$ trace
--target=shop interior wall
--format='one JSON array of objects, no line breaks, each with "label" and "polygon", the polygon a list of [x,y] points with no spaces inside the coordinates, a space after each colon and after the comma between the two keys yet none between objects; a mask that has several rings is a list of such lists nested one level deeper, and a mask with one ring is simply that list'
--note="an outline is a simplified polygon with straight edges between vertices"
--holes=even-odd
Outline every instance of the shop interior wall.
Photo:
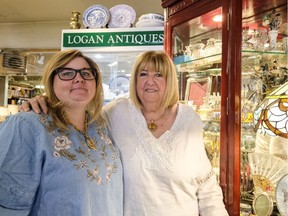
[{"label": "shop interior wall", "polygon": [[[50,22],[12,23],[4,23],[0,24],[0,53],[6,49],[25,50],[42,50],[61,49],[61,33],[62,29],[69,29],[69,22],[70,21],[66,22]],[[0,73],[0,106],[7,106],[7,85],[6,85],[8,77]]]},{"label": "shop interior wall", "polygon": [[33,23],[10,23],[0,24],[0,49],[11,48],[20,49],[18,48],[31,49],[61,49],[61,33],[62,29],[69,29],[69,21],[67,22],[47,22],[43,23],[39,22]]}]

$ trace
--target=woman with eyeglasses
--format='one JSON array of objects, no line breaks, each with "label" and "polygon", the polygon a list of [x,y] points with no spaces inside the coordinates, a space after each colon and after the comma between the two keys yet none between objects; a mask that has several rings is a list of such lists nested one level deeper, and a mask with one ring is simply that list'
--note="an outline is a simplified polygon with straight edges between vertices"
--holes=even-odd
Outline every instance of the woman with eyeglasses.
[{"label": "woman with eyeglasses", "polygon": [[123,216],[123,192],[122,167],[119,152],[109,137],[105,122],[100,116],[103,103],[102,79],[97,64],[77,50],[70,50],[57,53],[46,65],[42,80],[44,84],[49,114],[37,114],[33,112],[24,112],[9,116],[0,126],[0,216],[11,215],[15,216],[19,215],[88,216]]}]

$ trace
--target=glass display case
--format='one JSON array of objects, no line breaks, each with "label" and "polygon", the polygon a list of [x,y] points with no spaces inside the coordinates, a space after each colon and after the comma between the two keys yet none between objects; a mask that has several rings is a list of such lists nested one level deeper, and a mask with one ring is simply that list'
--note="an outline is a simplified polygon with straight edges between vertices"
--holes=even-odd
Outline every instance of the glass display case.
[{"label": "glass display case", "polygon": [[99,65],[102,75],[103,86],[104,94],[104,102],[107,103],[115,99],[116,97],[128,95],[130,75],[133,64],[136,57],[140,52],[141,51],[136,51],[132,52],[119,52],[115,53],[97,52],[89,52],[85,54],[92,58]]},{"label": "glass display case", "polygon": [[189,20],[189,24],[185,22],[174,27],[172,34],[172,51],[173,59],[177,69],[179,80],[179,82],[185,83],[185,87],[179,83],[179,90],[182,101],[195,109],[195,110],[200,116],[204,124],[204,140],[206,151],[214,169],[215,173],[219,176],[220,171],[219,167],[220,161],[220,132],[221,100],[221,81],[222,59],[222,26],[220,18],[222,14],[222,8],[219,7],[211,11],[193,19]]},{"label": "glass display case", "polygon": [[255,215],[288,215],[288,206],[287,202],[288,182],[286,182],[286,189],[280,189],[278,185],[280,181],[288,172],[288,82],[288,78],[287,21],[287,1],[278,1],[271,5],[266,1],[256,3],[253,9],[247,2],[243,2],[242,27],[242,54],[241,77],[241,184],[240,188],[241,194],[241,207],[245,206],[250,209]]},{"label": "glass display case", "polygon": [[[165,10],[165,33],[164,48],[174,61],[177,70],[179,81],[179,92],[181,100],[194,108],[200,115],[204,123],[203,127],[204,139],[207,152],[213,166],[219,175],[219,182],[223,192],[225,205],[230,215],[248,215],[252,214],[263,215],[285,215],[277,206],[287,206],[283,200],[287,200],[287,189],[280,191],[283,187],[288,188],[283,182],[286,178],[288,146],[287,127],[288,96],[287,83],[287,1],[249,0],[162,0],[162,5]],[[261,177],[253,175],[254,170],[267,172],[272,170],[278,173],[272,177],[272,183]],[[273,137],[268,139],[269,145],[263,145],[269,135]],[[278,28],[276,36],[272,36],[274,28]],[[258,184],[266,184],[266,189],[261,188]]]},{"label": "glass display case", "polygon": [[[196,0],[192,1],[184,0],[163,0],[162,5],[165,10],[165,18],[166,22],[164,27],[165,37],[164,44],[165,52],[169,54],[173,60],[177,70],[179,81],[179,94],[182,101],[195,109],[201,117],[203,124],[203,134],[206,152],[217,175],[219,183],[223,191],[224,199],[227,209],[231,206],[231,212],[233,207],[229,200],[233,200],[233,192],[229,195],[231,185],[228,181],[234,181],[233,173],[228,174],[229,169],[233,170],[233,159],[229,161],[231,166],[229,167],[228,158],[230,146],[228,145],[227,132],[229,127],[227,124],[228,119],[227,116],[228,112],[227,107],[228,102],[227,89],[227,63],[228,55],[226,49],[228,44],[227,37],[228,37],[227,24],[228,2],[219,0]],[[233,147],[230,151],[233,151]]]}]

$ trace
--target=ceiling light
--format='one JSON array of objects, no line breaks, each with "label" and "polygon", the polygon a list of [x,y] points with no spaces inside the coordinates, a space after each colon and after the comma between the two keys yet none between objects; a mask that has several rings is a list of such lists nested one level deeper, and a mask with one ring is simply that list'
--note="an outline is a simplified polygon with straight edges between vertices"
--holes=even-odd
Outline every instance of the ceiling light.
[{"label": "ceiling light", "polygon": [[222,22],[222,15],[216,15],[213,17],[213,21],[216,22]]}]

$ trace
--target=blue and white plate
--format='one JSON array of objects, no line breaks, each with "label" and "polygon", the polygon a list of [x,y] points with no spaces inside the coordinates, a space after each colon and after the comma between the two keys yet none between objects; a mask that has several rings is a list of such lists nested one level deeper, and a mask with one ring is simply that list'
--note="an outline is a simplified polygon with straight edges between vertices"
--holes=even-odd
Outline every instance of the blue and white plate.
[{"label": "blue and white plate", "polygon": [[108,23],[108,27],[111,28],[128,28],[132,26],[135,21],[136,17],[136,13],[134,9],[132,7],[125,4],[118,4],[120,5],[115,5],[115,6],[109,9],[110,13],[110,19]]},{"label": "blue and white plate", "polygon": [[92,29],[105,27],[108,22],[110,17],[110,13],[108,9],[105,6],[101,5],[93,5],[88,8],[85,11],[83,15],[83,24],[88,28]]}]

